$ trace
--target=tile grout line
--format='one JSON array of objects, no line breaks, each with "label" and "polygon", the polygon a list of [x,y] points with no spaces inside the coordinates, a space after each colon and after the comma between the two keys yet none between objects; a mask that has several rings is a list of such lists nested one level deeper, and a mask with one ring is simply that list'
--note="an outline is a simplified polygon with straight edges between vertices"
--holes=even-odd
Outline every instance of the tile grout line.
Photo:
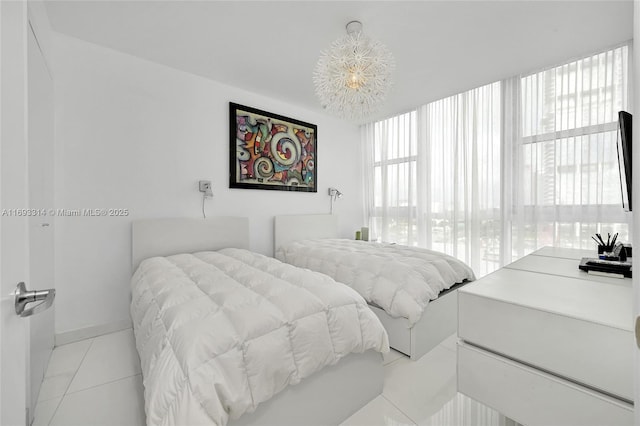
[{"label": "tile grout line", "polygon": [[93,337],[90,344],[77,367],[71,380],[67,386],[64,393],[64,396],[66,396],[70,386],[75,378],[83,363],[91,349],[94,343],[95,339]]},{"label": "tile grout line", "polygon": [[399,408],[396,404],[383,394],[381,394],[381,396],[408,419],[412,422],[414,426],[417,426],[418,423],[412,419],[409,415]]},{"label": "tile grout line", "polygon": [[[59,397],[60,399],[57,404],[50,418],[47,423],[47,426],[49,426],[55,415],[55,414],[61,403],[64,398],[64,394],[63,396]],[[37,408],[37,405],[36,406]]]},{"label": "tile grout line", "polygon": [[[390,398],[385,395],[383,390],[382,396],[386,400],[395,408],[414,424],[414,426],[418,426],[418,422],[416,421],[391,400]],[[429,352],[431,352],[440,347],[447,350],[451,353],[457,355],[457,346],[454,350],[441,343],[434,348]],[[401,357],[388,364],[383,366],[386,367],[393,364],[402,359]],[[413,361],[408,357],[406,358],[411,362],[418,362],[417,360]]]},{"label": "tile grout line", "polygon": [[[142,374],[141,368],[140,371],[110,380],[106,381],[102,383],[98,383],[88,387],[76,390],[72,392],[68,392],[68,389],[73,381],[69,383],[69,386],[67,387],[67,391],[65,391],[65,395],[72,395],[86,390],[91,389],[107,384],[113,383],[128,378],[137,376]],[[94,337],[90,346],[85,355],[86,356],[94,343],[95,340],[105,335]],[[138,357],[138,364],[140,363],[139,359],[139,355],[137,354],[137,350],[135,346],[135,336],[134,338],[133,345],[133,349],[135,350]],[[118,331],[108,334],[116,334],[128,330],[134,330],[131,328],[123,330]],[[80,367],[79,366],[76,372],[79,371]],[[84,361],[84,357],[82,361]]]},{"label": "tile grout line", "polygon": [[[71,394],[73,394],[97,387],[102,385],[112,383],[128,378],[137,376],[142,374],[141,370],[140,372],[120,377],[101,383],[96,384],[82,389],[76,390],[72,392],[68,392],[68,389],[72,383],[70,382],[68,387],[65,392],[65,396]],[[89,352],[95,341],[97,339],[102,336],[98,336],[93,338],[90,346],[85,354],[85,356],[81,362],[76,372],[79,371],[81,365],[84,360]],[[126,330],[122,330],[112,333],[108,334],[116,334],[129,329],[124,329]],[[135,349],[135,339],[133,343]]]},{"label": "tile grout line", "polygon": [[111,384],[117,382],[134,377],[141,376],[142,376],[142,372],[119,378],[102,383],[98,384],[82,389],[66,394],[65,395],[65,396],[70,395],[75,395],[75,394],[99,387],[104,385]]},{"label": "tile grout line", "polygon": [[66,396],[69,388],[75,377],[91,348],[94,342],[95,338],[91,338],[90,344],[77,367],[69,383],[66,387],[64,392],[62,396],[50,418],[47,424],[49,426],[54,418],[60,405]]},{"label": "tile grout line", "polygon": [[[403,359],[403,357],[400,357],[388,363],[383,365],[385,368],[390,366],[394,364]],[[411,359],[407,357],[409,360]]]},{"label": "tile grout line", "polygon": [[110,381],[96,385],[70,393],[65,393],[65,395],[61,397],[51,417],[51,418],[47,424],[47,426],[50,426],[53,419],[58,409],[64,398],[68,395],[74,395],[77,393],[83,392],[92,389],[105,385],[110,384],[127,379],[132,377],[141,376],[143,373],[139,373],[129,376],[128,376]]},{"label": "tile grout line", "polygon": [[457,348],[452,348],[445,346],[447,345],[442,345],[442,347],[450,351],[455,353],[456,355],[457,353]]}]

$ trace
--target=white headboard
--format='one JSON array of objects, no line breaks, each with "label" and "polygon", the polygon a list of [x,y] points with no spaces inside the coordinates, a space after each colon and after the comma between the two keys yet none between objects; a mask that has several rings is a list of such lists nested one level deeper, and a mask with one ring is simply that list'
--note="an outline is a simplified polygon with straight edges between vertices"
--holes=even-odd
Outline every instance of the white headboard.
[{"label": "white headboard", "polygon": [[152,257],[219,249],[229,247],[249,249],[249,222],[247,217],[213,217],[208,219],[188,218],[180,218],[140,220],[132,222],[132,264],[134,272],[142,260]]},{"label": "white headboard", "polygon": [[338,216],[330,214],[308,214],[306,215],[291,215],[275,216],[274,227],[274,253],[281,246],[296,240],[326,238],[338,238]]}]

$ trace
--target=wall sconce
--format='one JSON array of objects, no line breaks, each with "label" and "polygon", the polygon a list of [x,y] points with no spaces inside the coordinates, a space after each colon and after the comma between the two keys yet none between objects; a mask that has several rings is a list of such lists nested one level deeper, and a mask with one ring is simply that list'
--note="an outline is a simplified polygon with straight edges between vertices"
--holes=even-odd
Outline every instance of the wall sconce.
[{"label": "wall sconce", "polygon": [[329,188],[328,190],[328,194],[330,197],[330,213],[333,214],[333,206],[336,199],[342,198],[343,194],[338,189],[334,188]]},{"label": "wall sconce", "polygon": [[202,210],[203,218],[206,218],[205,205],[205,199],[209,198],[213,198],[213,195],[211,181],[207,180],[200,180],[199,183],[199,191],[203,194],[202,203]]}]

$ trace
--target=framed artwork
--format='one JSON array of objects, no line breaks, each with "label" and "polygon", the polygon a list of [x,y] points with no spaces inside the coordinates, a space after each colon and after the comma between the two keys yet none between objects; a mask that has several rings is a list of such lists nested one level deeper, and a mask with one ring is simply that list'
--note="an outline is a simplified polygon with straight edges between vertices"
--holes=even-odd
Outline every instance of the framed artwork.
[{"label": "framed artwork", "polygon": [[313,192],[317,192],[317,125],[230,102],[230,188],[241,188]]}]

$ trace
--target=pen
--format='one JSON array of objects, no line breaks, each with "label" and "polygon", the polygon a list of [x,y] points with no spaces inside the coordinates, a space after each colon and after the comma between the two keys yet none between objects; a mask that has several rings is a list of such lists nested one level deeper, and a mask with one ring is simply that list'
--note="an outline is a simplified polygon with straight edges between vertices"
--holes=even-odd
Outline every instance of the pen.
[{"label": "pen", "polygon": [[599,241],[593,236],[590,237],[597,243],[598,247],[599,246],[601,245]]}]

